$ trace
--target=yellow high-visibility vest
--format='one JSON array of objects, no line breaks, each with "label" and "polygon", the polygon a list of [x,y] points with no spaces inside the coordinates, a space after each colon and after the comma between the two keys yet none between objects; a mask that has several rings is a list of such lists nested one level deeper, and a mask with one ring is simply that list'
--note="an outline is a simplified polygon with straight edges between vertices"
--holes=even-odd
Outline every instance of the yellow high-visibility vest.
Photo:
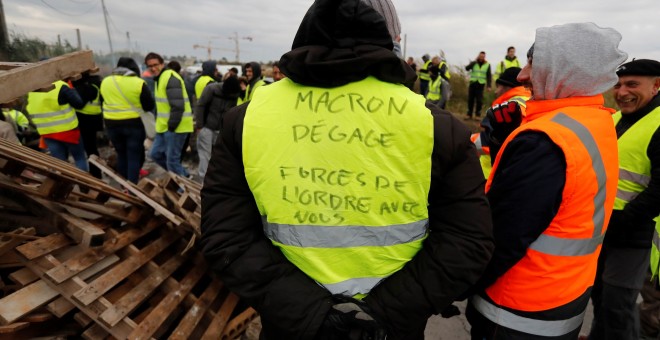
[{"label": "yellow high-visibility vest", "polygon": [[68,84],[62,81],[57,81],[52,84],[55,85],[55,89],[47,92],[32,92],[28,93],[28,104],[26,108],[39,134],[43,135],[67,131],[77,128],[78,122],[74,109],[68,103],[61,106],[58,102],[59,92],[63,86],[68,86]]}]

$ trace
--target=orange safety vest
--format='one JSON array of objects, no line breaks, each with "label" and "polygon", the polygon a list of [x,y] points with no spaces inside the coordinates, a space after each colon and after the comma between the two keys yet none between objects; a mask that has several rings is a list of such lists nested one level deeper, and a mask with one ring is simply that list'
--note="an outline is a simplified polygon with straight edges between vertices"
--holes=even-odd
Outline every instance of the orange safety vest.
[{"label": "orange safety vest", "polygon": [[[602,107],[604,102],[602,95],[527,102],[527,123],[522,125],[509,136],[502,147],[503,151],[516,135],[528,131],[538,131],[545,134],[562,149],[566,162],[566,179],[558,212],[545,231],[531,244],[524,257],[485,291],[491,302],[478,296],[472,303],[479,312],[496,323],[525,333],[546,336],[560,336],[575,330],[581,324],[583,314],[566,316],[565,320],[542,320],[526,318],[507,311],[540,312],[567,305],[584,296],[593,284],[596,273],[597,261],[616,195],[618,178],[618,158],[616,134],[609,111]],[[486,185],[487,192],[490,188],[503,152],[499,152],[493,167],[494,176],[490,175]]]},{"label": "orange safety vest", "polygon": [[531,92],[523,86],[520,86],[512,88],[493,101],[492,106],[500,104],[506,101],[516,101],[522,104],[522,106],[525,106],[525,102],[531,97]]}]

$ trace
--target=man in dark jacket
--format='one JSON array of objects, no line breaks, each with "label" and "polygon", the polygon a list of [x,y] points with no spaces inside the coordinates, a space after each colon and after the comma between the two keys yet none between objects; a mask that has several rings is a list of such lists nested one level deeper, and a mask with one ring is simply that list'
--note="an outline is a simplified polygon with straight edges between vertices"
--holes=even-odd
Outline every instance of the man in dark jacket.
[{"label": "man in dark jacket", "polygon": [[195,127],[198,132],[197,141],[197,147],[199,158],[198,173],[200,178],[203,182],[211,155],[212,146],[214,145],[222,127],[222,118],[225,112],[236,106],[238,96],[240,92],[240,86],[237,76],[230,76],[221,83],[212,83],[206,86],[195,106],[194,114],[195,116]]},{"label": "man in dark jacket", "polygon": [[426,103],[425,99],[403,85],[415,79],[415,72],[392,51],[399,29],[388,30],[397,14],[389,1],[382,0],[372,7],[362,0],[317,0],[309,9],[294,40],[292,50],[281,57],[280,64],[287,78],[259,89],[248,105],[242,105],[226,113],[219,141],[215,147],[202,192],[202,250],[213,270],[221,276],[225,284],[260,313],[264,339],[345,339],[361,333],[379,339],[421,339],[429,316],[442,312],[479,277],[493,249],[489,211],[484,192],[484,179],[467,128],[450,113]]},{"label": "man in dark jacket", "polygon": [[646,59],[637,59],[622,65],[617,72],[619,79],[613,90],[614,97],[620,109],[614,116],[619,149],[619,180],[616,200],[598,264],[598,270],[592,296],[594,308],[594,318],[589,339],[639,339],[640,330],[637,315],[637,299],[648,272],[651,247],[654,241],[655,220],[660,213],[660,97],[657,92],[660,87],[660,62]]}]

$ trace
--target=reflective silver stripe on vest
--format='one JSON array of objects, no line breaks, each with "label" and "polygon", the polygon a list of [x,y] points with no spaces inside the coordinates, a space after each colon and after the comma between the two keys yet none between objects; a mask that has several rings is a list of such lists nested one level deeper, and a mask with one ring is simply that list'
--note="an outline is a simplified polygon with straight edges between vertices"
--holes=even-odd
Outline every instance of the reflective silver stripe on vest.
[{"label": "reflective silver stripe on vest", "polygon": [[653,245],[655,245],[656,249],[660,250],[660,236],[657,229],[654,229],[653,241]]},{"label": "reflective silver stripe on vest", "polygon": [[73,108],[69,107],[68,108],[61,110],[52,112],[40,113],[33,114],[33,120],[36,119],[47,118],[62,115],[67,113],[73,111]]},{"label": "reflective silver stripe on vest", "polygon": [[36,127],[39,128],[44,128],[49,127],[66,124],[74,121],[78,118],[74,115],[65,119],[53,121],[51,121],[43,123],[37,123],[33,121]]},{"label": "reflective silver stripe on vest", "polygon": [[635,173],[624,169],[619,169],[619,178],[620,180],[624,180],[631,181],[642,186],[647,187],[651,180],[651,177],[646,175],[642,174]]},{"label": "reflective silver stripe on vest", "polygon": [[[169,118],[171,112],[158,112],[157,115],[158,117]],[[188,112],[184,112],[182,115],[182,118],[188,117],[192,117],[192,113]]]},{"label": "reflective silver stripe on vest", "polygon": [[627,202],[629,202],[636,198],[639,193],[640,192],[633,192],[620,189],[617,189],[617,193],[616,197]]},{"label": "reflective silver stripe on vest", "polygon": [[541,320],[528,318],[514,314],[492,304],[478,295],[475,295],[471,300],[472,305],[485,317],[498,325],[528,334],[550,337],[557,336],[561,336],[569,333],[581,326],[586,309],[579,315],[563,320]]},{"label": "reflective silver stripe on vest", "polygon": [[578,256],[592,254],[602,242],[603,238],[602,232],[604,225],[604,219],[605,215],[604,206],[606,195],[606,186],[607,176],[601,154],[595,141],[589,130],[577,121],[562,113],[558,113],[552,120],[554,122],[567,128],[576,134],[586,149],[591,159],[591,164],[596,175],[596,179],[598,186],[597,192],[594,198],[594,213],[592,217],[594,228],[592,238],[586,239],[561,238],[544,234],[531,244],[530,248],[546,254],[560,256]]},{"label": "reflective silver stripe on vest", "polygon": [[330,293],[335,294],[340,294],[346,296],[353,296],[357,294],[368,294],[372,288],[376,286],[376,285],[385,278],[354,278],[341,282],[333,284],[322,284]]},{"label": "reflective silver stripe on vest", "polygon": [[164,103],[169,103],[168,99],[166,98],[160,98],[158,97],[154,99],[156,100],[154,101]]},{"label": "reflective silver stripe on vest", "polygon": [[262,216],[265,234],[268,238],[274,241],[288,246],[326,248],[341,248],[367,246],[389,246],[403,244],[422,239],[426,234],[428,227],[428,219],[404,224],[375,227],[367,226],[332,226],[298,225],[270,223]]}]

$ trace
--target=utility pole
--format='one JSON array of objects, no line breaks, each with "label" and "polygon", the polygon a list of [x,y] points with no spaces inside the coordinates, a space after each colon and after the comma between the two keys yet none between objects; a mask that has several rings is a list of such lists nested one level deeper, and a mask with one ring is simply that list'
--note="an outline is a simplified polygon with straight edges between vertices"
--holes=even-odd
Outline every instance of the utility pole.
[{"label": "utility pole", "polygon": [[112,64],[111,67],[112,67],[116,66],[115,59],[113,48],[110,34],[108,22],[108,13],[104,0],[101,0],[103,12],[104,14],[105,24],[108,38]]},{"label": "utility pole", "polygon": [[128,49],[129,57],[132,53],[131,46],[130,34],[127,30],[126,35],[127,39]]},{"label": "utility pole", "polygon": [[8,60],[7,52],[7,48],[9,44],[9,41],[7,28],[2,0],[0,0],[0,60]]},{"label": "utility pole", "polygon": [[77,48],[79,51],[82,50],[82,44],[81,40],[80,29],[76,28],[77,40]]},{"label": "utility pole", "polygon": [[403,43],[403,58],[405,59],[407,55],[407,34],[404,34]]}]

